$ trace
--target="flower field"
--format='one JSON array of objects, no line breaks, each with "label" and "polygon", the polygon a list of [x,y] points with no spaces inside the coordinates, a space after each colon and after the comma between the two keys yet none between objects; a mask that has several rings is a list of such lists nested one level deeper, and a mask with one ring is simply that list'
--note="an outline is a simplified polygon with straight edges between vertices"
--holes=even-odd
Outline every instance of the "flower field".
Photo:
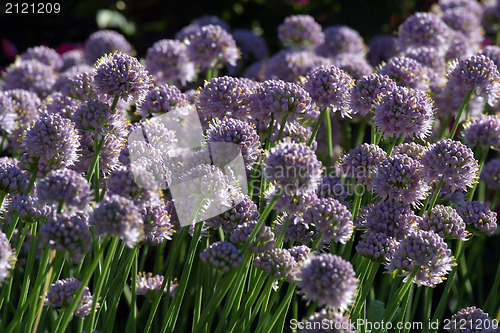
[{"label": "flower field", "polygon": [[[494,45],[500,30],[500,5],[496,1],[440,0],[426,12],[415,12],[404,19],[394,35],[378,35],[366,41],[355,29],[344,25],[321,25],[312,15],[288,15],[274,32],[234,28],[219,17],[207,15],[197,18],[168,39],[157,40],[141,55],[121,32],[104,29],[92,33],[79,47],[63,52],[41,44],[20,52],[0,76],[0,333],[122,332],[126,333],[203,332],[426,332],[500,332],[500,249],[498,244],[497,215],[500,187],[500,46]],[[279,40],[280,49],[273,53],[266,39],[271,34]]]}]

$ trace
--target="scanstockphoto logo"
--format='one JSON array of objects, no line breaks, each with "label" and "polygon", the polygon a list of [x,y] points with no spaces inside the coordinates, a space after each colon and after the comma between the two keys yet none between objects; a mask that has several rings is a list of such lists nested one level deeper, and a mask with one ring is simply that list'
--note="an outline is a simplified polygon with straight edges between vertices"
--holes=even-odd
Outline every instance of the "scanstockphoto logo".
[{"label": "scanstockphoto logo", "polygon": [[206,143],[200,121],[194,106],[187,106],[169,112],[149,120],[131,132],[128,139],[130,159],[133,166],[135,180],[139,187],[155,190],[168,188],[172,196],[180,224],[184,226],[214,217],[228,210],[240,202],[248,191],[245,164],[238,144],[219,142]]}]

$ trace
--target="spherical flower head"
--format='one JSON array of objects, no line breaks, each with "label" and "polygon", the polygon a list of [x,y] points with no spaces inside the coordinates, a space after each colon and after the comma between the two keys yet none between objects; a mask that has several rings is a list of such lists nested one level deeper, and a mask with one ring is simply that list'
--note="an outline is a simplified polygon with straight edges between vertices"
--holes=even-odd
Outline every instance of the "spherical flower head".
[{"label": "spherical flower head", "polygon": [[201,70],[208,68],[211,68],[219,64],[229,63],[234,66],[239,58],[240,56],[240,52],[231,34],[218,25],[210,25],[202,26],[194,32],[185,42],[187,45],[186,51],[190,60]]},{"label": "spherical flower head", "polygon": [[398,145],[395,146],[391,154],[392,155],[404,155],[408,156],[414,160],[419,160],[426,149],[426,147],[422,145],[418,144],[414,142],[409,142],[411,143],[402,143]]},{"label": "spherical flower head", "polygon": [[367,233],[383,233],[398,240],[402,239],[417,228],[418,223],[420,219],[408,206],[404,204],[388,201],[377,202],[366,214],[363,226]]},{"label": "spherical flower head", "polygon": [[476,15],[479,17],[483,14],[484,8],[481,4],[476,1],[472,0],[438,0],[438,6],[441,11],[444,12],[458,8],[463,8]]},{"label": "spherical flower head", "polygon": [[115,31],[109,30],[103,30],[92,33],[84,43],[84,51],[85,57],[88,63],[92,64],[99,58],[107,54],[115,52],[122,52],[126,54],[130,54],[132,49],[130,45],[123,35]]},{"label": "spherical flower head", "polygon": [[401,270],[406,279],[416,267],[420,267],[414,281],[418,285],[422,285],[432,287],[440,283],[445,279],[445,275],[449,272],[454,264],[451,256],[451,252],[443,238],[432,231],[427,231],[419,230],[409,234],[404,238],[400,242],[387,266],[388,272],[392,272],[397,269]]},{"label": "spherical flower head", "polygon": [[446,73],[446,66],[444,54],[438,49],[431,47],[419,47],[408,49],[404,54],[405,56],[415,60],[423,66],[426,73],[430,81],[431,87],[432,88],[443,86],[446,82],[445,71]]},{"label": "spherical flower head", "polygon": [[162,83],[175,82],[180,82],[182,85],[195,79],[196,74],[194,65],[189,59],[187,52],[187,46],[182,41],[164,39],[156,42],[147,51],[145,59],[146,69]]},{"label": "spherical flower head", "polygon": [[445,51],[449,43],[448,37],[450,29],[437,15],[431,13],[417,12],[406,19],[399,27],[398,42],[399,47],[403,50],[413,47],[419,47],[423,46],[434,47]]},{"label": "spherical flower head", "polygon": [[42,105],[42,100],[38,97],[36,93],[27,90],[21,89],[14,89],[3,92],[7,97],[11,99],[13,106],[14,111],[17,117],[16,122],[16,128],[25,128],[35,120],[39,118],[39,109]]},{"label": "spherical flower head", "polygon": [[311,98],[308,92],[296,83],[286,82],[279,80],[267,80],[254,88],[254,92],[250,97],[250,106],[253,113],[254,111],[257,117],[263,119],[269,118],[270,115],[273,115],[275,120],[279,123],[286,113],[290,113],[292,117],[289,117],[290,120],[308,112],[311,104]]},{"label": "spherical flower head", "polygon": [[236,245],[226,241],[219,241],[212,244],[200,253],[200,257],[202,261],[212,266],[222,273],[227,273],[231,270],[236,268],[244,259]]},{"label": "spherical flower head", "polygon": [[150,201],[155,196],[153,191],[143,187],[141,183],[136,182],[136,180],[140,174],[144,171],[140,164],[136,163],[132,163],[132,164],[121,166],[111,172],[106,181],[107,188],[110,193],[119,195],[127,198],[133,201],[138,205],[144,204]]},{"label": "spherical flower head", "polygon": [[171,239],[171,237],[175,232],[175,227],[171,220],[171,215],[164,203],[157,204],[155,203],[151,203],[143,206],[140,210],[144,223],[144,238],[143,242],[154,245],[159,245],[165,241]]},{"label": "spherical flower head", "polygon": [[[315,235],[313,227],[304,222],[300,216],[294,215],[290,217],[286,211],[283,214],[279,216],[274,225],[274,231],[276,235],[281,234],[285,225],[286,220],[289,219],[288,226],[284,231],[284,241],[289,241],[293,243],[302,244],[307,244],[313,239]],[[296,257],[296,261],[302,261],[297,259]]]},{"label": "spherical flower head", "polygon": [[62,67],[59,71],[59,72],[63,72],[67,70],[76,66],[85,65],[86,63],[85,55],[83,51],[83,49],[73,49],[62,54],[61,57],[63,63]]},{"label": "spherical flower head", "polygon": [[24,89],[35,93],[42,98],[46,96],[51,92],[52,88],[56,81],[56,74],[52,68],[36,60],[32,59],[33,60],[19,60],[10,65],[2,75],[2,82],[1,86],[4,91],[16,89]]},{"label": "spherical flower head", "polygon": [[471,91],[478,96],[483,97],[488,104],[493,106],[495,102],[500,96],[500,75],[494,61],[482,54],[474,55],[468,58],[464,58],[454,61],[449,64],[447,75],[448,79],[448,85],[455,94],[465,97],[466,94]]},{"label": "spherical flower head", "polygon": [[[47,293],[47,298],[45,302],[45,305],[57,307],[63,310],[70,306],[82,283],[82,282],[73,277],[56,281],[55,283],[51,284]],[[83,318],[90,314],[94,300],[88,287],[84,287],[83,293],[79,301],[74,313],[77,317]]]},{"label": "spherical flower head", "polygon": [[[221,120],[215,119],[209,123],[209,127],[206,133],[207,143],[208,141],[210,150],[216,149],[214,152],[218,154],[222,153],[226,153],[225,148],[218,148],[218,146],[211,147],[211,143],[232,143],[239,146],[242,157],[248,170],[252,170],[254,161],[260,156],[260,143],[258,134],[253,126],[247,122],[231,118],[225,118]],[[231,152],[232,149],[227,149],[227,153],[232,155]]]},{"label": "spherical flower head", "polygon": [[63,62],[61,56],[53,49],[46,46],[37,46],[35,47],[28,48],[25,52],[21,54],[21,58],[23,61],[30,60],[36,60],[45,65],[51,68],[56,71],[58,71],[63,67]]},{"label": "spherical flower head", "polygon": [[493,189],[500,189],[500,158],[495,158],[497,159],[492,159],[485,163],[481,171],[480,179],[485,183],[488,188]]},{"label": "spherical flower head", "polygon": [[76,264],[80,263],[84,255],[90,251],[92,240],[91,234],[87,225],[87,217],[83,215],[68,216],[63,214],[55,216],[50,216],[40,229],[41,241],[51,249],[65,253],[71,258],[72,262]]},{"label": "spherical flower head", "polygon": [[58,82],[57,84],[61,84],[59,90],[66,96],[82,101],[87,101],[97,97],[94,85],[94,77],[92,73],[94,68],[90,66],[90,70],[84,70],[83,72],[72,75],[63,80]]},{"label": "spherical flower head", "polygon": [[[140,272],[137,277],[136,285],[137,295],[144,295],[153,302],[155,298],[160,291],[164,280],[164,276],[160,275],[153,275],[152,273]],[[174,280],[170,282],[170,296],[174,298],[176,287],[177,289],[178,283]],[[163,289],[163,293],[169,292],[167,283]]]},{"label": "spherical flower head", "polygon": [[480,53],[492,60],[497,67],[497,69],[500,64],[500,47],[496,45],[488,45],[481,50]]},{"label": "spherical flower head", "polygon": [[404,56],[397,56],[389,59],[387,63],[383,65],[378,69],[377,73],[383,75],[387,75],[396,82],[399,86],[403,86],[405,87],[423,91],[429,91],[430,80],[423,65],[414,59]]},{"label": "spherical flower head", "polygon": [[[273,234],[271,230],[268,226],[263,225],[257,234],[255,238],[250,244],[248,250],[253,253],[262,253],[270,250],[274,248],[275,243]],[[245,243],[257,224],[257,219],[252,221],[244,222],[243,224],[237,227],[231,235],[230,238],[231,243],[236,245],[241,246]]]},{"label": "spherical flower head", "polygon": [[395,90],[397,85],[391,78],[385,75],[376,74],[365,76],[356,81],[354,86],[350,92],[351,97],[350,100],[350,107],[355,114],[359,114],[365,116],[373,111],[376,102],[384,95]]},{"label": "spherical flower head", "polygon": [[258,210],[256,205],[251,199],[248,195],[244,195],[243,199],[237,204],[233,204],[231,208],[223,213],[217,216],[207,220],[204,222],[210,227],[215,228],[221,227],[223,231],[228,233],[234,231],[237,227],[245,222],[254,220],[258,218]]},{"label": "spherical flower head", "polygon": [[[120,136],[109,134],[105,138],[99,157],[99,171],[102,176],[108,176],[113,170],[117,168],[119,164],[119,160],[118,160],[121,149],[125,146],[126,140],[123,136]],[[71,168],[81,173],[88,172],[94,156],[95,152],[94,134],[88,130],[82,133],[80,140],[81,155],[77,162]]]},{"label": "spherical flower head", "polygon": [[305,46],[315,46],[324,43],[324,36],[321,25],[316,22],[312,16],[308,15],[291,15],[293,16],[286,17],[283,23],[278,26],[278,39],[286,46],[290,46],[298,48]]},{"label": "spherical flower head", "polygon": [[188,103],[184,94],[174,85],[164,85],[154,87],[147,92],[145,99],[141,106],[140,105],[139,114],[144,118],[159,115],[187,105]]},{"label": "spherical flower head", "polygon": [[340,54],[349,54],[363,57],[366,55],[367,49],[361,36],[357,31],[347,26],[338,25],[328,27],[323,30],[324,34],[324,42],[316,48],[316,53],[322,56],[332,58],[337,56]]},{"label": "spherical flower head", "polygon": [[291,282],[294,278],[294,270],[297,265],[297,263],[294,258],[287,249],[276,248],[258,255],[253,261],[254,266],[262,270],[273,278],[276,279],[285,279]]},{"label": "spherical flower head", "polygon": [[230,32],[231,28],[227,22],[220,18],[216,16],[210,15],[203,15],[195,19],[187,26],[181,29],[175,36],[177,40],[183,41],[191,35],[195,33],[202,27],[207,25],[211,25],[220,26],[224,30]]},{"label": "spherical flower head", "polygon": [[351,96],[350,92],[354,84],[354,80],[342,70],[335,66],[331,66],[329,67],[321,67],[308,75],[305,82],[304,88],[310,95],[313,101],[321,108],[329,107],[334,111],[339,111],[342,117],[350,116],[351,110],[349,103]]},{"label": "spherical flower head", "polygon": [[480,46],[483,40],[483,36],[484,32],[481,26],[481,17],[476,15],[465,8],[453,8],[455,9],[446,10],[443,14],[442,19],[449,27],[466,35],[469,40],[474,47]]},{"label": "spherical flower head", "polygon": [[41,177],[49,171],[73,165],[78,158],[79,142],[80,137],[73,122],[69,119],[63,118],[58,114],[46,114],[38,120],[24,132],[24,137],[22,143],[23,153],[20,158],[20,167],[25,170],[32,171],[38,165],[38,177]]},{"label": "spherical flower head", "polygon": [[332,198],[322,198],[314,205],[305,211],[303,218],[305,223],[310,224],[314,223],[316,227],[317,232],[321,234],[324,240],[328,241],[331,240],[345,244],[350,239],[353,232],[353,224],[351,220],[352,215],[345,205],[344,205],[337,200]]},{"label": "spherical flower head", "polygon": [[332,198],[337,200],[342,203],[345,203],[347,198],[349,195],[348,186],[342,184],[341,179],[335,176],[326,173],[323,177],[321,182],[318,187],[316,191],[318,198]]},{"label": "spherical flower head", "polygon": [[443,139],[429,146],[422,156],[422,162],[425,180],[429,183],[442,181],[450,186],[451,191],[458,189],[464,190],[468,187],[472,187],[478,176],[479,167],[477,162],[474,158],[472,150],[460,142],[449,139]]},{"label": "spherical flower head", "polygon": [[235,29],[233,32],[233,37],[237,45],[241,52],[241,58],[246,61],[251,60],[256,60],[254,61],[262,60],[268,57],[269,50],[266,42],[264,38],[255,34],[253,31],[246,29]]},{"label": "spherical flower head", "polygon": [[39,201],[43,204],[55,204],[55,206],[63,203],[67,209],[75,208],[79,210],[85,210],[90,201],[90,195],[91,191],[88,182],[82,175],[71,169],[65,168],[51,171],[43,178],[39,182],[37,186],[37,190]]},{"label": "spherical flower head", "polygon": [[298,286],[308,301],[317,301],[319,306],[325,305],[341,309],[346,309],[353,301],[359,282],[355,275],[352,264],[340,257],[329,253],[322,254],[314,254],[304,261],[297,272]]},{"label": "spherical flower head", "polygon": [[464,201],[457,209],[458,214],[461,216],[467,227],[470,232],[481,235],[491,236],[495,234],[497,229],[497,213],[491,211],[488,204],[477,201]]},{"label": "spherical flower head", "polygon": [[313,150],[303,143],[296,143],[286,138],[270,150],[266,157],[264,165],[264,175],[269,182],[276,182],[278,187],[282,189],[287,193],[301,194],[311,192],[315,190],[321,178],[321,170],[322,164],[317,158]]},{"label": "spherical flower head", "polygon": [[[315,191],[297,194],[293,192],[285,190],[279,197],[274,206],[274,209],[278,212],[286,212],[291,214],[304,212],[307,209],[318,202],[318,197]],[[274,197],[277,193],[277,187],[273,184],[269,186],[269,187],[264,194],[265,199],[269,203]]]},{"label": "spherical flower head", "polygon": [[115,110],[111,110],[111,107],[106,103],[101,102],[101,101],[93,99],[81,105],[76,111],[72,117],[72,119],[75,123],[76,128],[82,131],[89,131],[94,133],[99,136],[105,135],[114,131],[119,117]]},{"label": "spherical flower head", "polygon": [[358,184],[363,184],[370,188],[372,185],[372,181],[376,175],[377,169],[380,164],[386,157],[387,153],[378,146],[374,144],[368,144],[364,143],[355,148],[351,149],[348,153],[341,158],[339,165],[343,174],[347,177],[355,178]]},{"label": "spherical flower head", "polygon": [[66,118],[71,119],[75,113],[82,103],[78,100],[65,95],[60,92],[54,92],[48,96],[43,102],[42,110],[43,110],[47,113],[57,113]]},{"label": "spherical flower head", "polygon": [[385,34],[383,35],[376,35],[369,41],[368,46],[369,50],[367,56],[369,63],[374,67],[394,56],[398,53],[398,46],[397,39],[394,35]]},{"label": "spherical flower head", "polygon": [[464,124],[462,131],[463,138],[466,145],[473,148],[477,145],[487,148],[500,149],[500,117],[497,115],[485,115],[481,114],[479,117],[471,119]]},{"label": "spherical flower head", "polygon": [[311,252],[311,248],[305,245],[301,245],[297,246],[294,246],[288,250],[290,254],[295,260],[298,264],[300,264],[307,259],[307,258]]},{"label": "spherical flower head", "polygon": [[498,324],[496,320],[492,320],[487,313],[485,313],[482,309],[472,306],[461,309],[458,313],[452,315],[450,322],[450,328],[448,332],[457,333],[491,332],[489,333],[498,332]]},{"label": "spherical flower head", "polygon": [[0,163],[0,193],[7,194],[7,193],[12,194],[23,193],[26,189],[28,184],[28,180],[26,174],[17,167],[17,165],[9,161],[2,160]]},{"label": "spherical flower head", "polygon": [[383,160],[378,169],[377,174],[373,182],[375,192],[380,195],[382,199],[393,200],[408,205],[419,205],[418,201],[425,198],[428,190],[428,185],[423,179],[422,165],[419,161],[405,155],[392,155]]},{"label": "spherical flower head", "polygon": [[205,83],[196,96],[196,101],[195,103],[199,113],[206,119],[220,118],[221,120],[224,116],[228,116],[243,120],[249,118],[249,98],[252,93],[252,89],[257,85],[250,80],[242,78],[237,78],[226,76],[213,78],[211,81]]},{"label": "spherical flower head", "polygon": [[10,271],[14,266],[16,258],[6,235],[2,232],[0,232],[0,285],[6,280],[9,275]]},{"label": "spherical flower head", "polygon": [[444,58],[448,61],[456,59],[466,58],[472,56],[475,52],[470,42],[464,34],[458,31],[451,30],[449,38],[450,40],[450,44]]},{"label": "spherical flower head", "polygon": [[399,242],[393,237],[389,236],[383,232],[368,232],[363,234],[361,239],[356,246],[356,251],[361,255],[368,258],[373,261],[384,263],[389,260],[394,254],[396,248]]},{"label": "spherical flower head", "polygon": [[96,67],[94,71],[94,83],[97,90],[110,96],[115,97],[117,96],[126,101],[134,100],[140,104],[152,85],[152,80],[147,71],[137,58],[128,55],[123,53],[107,54],[99,59],[96,63]]},{"label": "spherical flower head", "polygon": [[[302,50],[284,49],[275,54],[264,62],[259,70],[262,76],[266,79],[277,79],[289,82],[299,83],[302,76],[306,76],[312,70],[320,66],[327,66],[331,65],[331,60],[327,58],[318,55],[312,51],[307,49]],[[258,81],[262,81],[259,75],[257,77]]]},{"label": "spherical flower head", "polygon": [[31,223],[40,222],[44,220],[50,214],[51,210],[50,206],[43,205],[39,202],[38,197],[30,195],[31,196],[21,196],[17,197],[10,202],[8,209],[8,214],[13,214],[15,213],[19,215],[21,221],[25,223]]},{"label": "spherical flower head", "polygon": [[423,220],[421,220],[420,229],[427,231],[433,231],[445,239],[452,239],[467,240],[469,235],[466,230],[466,226],[462,218],[455,209],[449,206],[437,205],[433,207],[430,213],[426,212],[424,213]]},{"label": "spherical flower head", "polygon": [[135,205],[133,201],[121,196],[112,194],[102,200],[95,209],[89,219],[89,224],[94,227],[97,235],[102,235],[109,234],[120,237],[128,248],[133,248],[135,244],[141,240],[143,236],[143,220],[139,210]]},{"label": "spherical flower head", "polygon": [[327,322],[329,326],[328,332],[349,333],[355,333],[355,328],[350,319],[344,316],[341,312],[328,308],[324,308],[317,312],[313,313],[307,320],[307,324],[305,325],[303,329],[299,329],[299,333],[321,333],[326,331],[322,328],[323,323]]}]

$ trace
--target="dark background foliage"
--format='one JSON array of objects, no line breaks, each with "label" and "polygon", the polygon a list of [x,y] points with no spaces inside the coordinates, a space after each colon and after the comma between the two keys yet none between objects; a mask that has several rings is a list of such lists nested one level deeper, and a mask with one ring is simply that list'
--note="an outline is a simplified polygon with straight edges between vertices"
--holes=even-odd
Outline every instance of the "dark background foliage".
[{"label": "dark background foliage", "polygon": [[[32,2],[48,2],[46,1],[18,1],[2,0],[0,11],[0,39],[10,41],[16,48],[18,53],[22,53],[29,47],[43,44],[63,51],[69,47],[66,43],[82,44],[91,33],[99,29],[96,18],[98,12],[103,9],[122,16],[136,27],[128,30],[122,26],[107,27],[122,32],[135,47],[138,56],[143,56],[148,48],[157,40],[165,38],[173,38],[176,32],[196,18],[206,14],[218,16],[228,22],[232,28],[247,28],[262,32],[273,52],[279,48],[276,33],[278,25],[288,16],[294,14],[310,14],[325,27],[330,25],[345,24],[359,31],[367,41],[376,34],[394,32],[401,21],[413,12],[427,10],[435,0],[392,0],[388,1],[356,0],[225,0],[208,1],[194,0],[60,0],[61,10],[59,14],[6,14],[6,5],[9,1],[13,3]],[[12,61],[1,51],[0,66],[5,66]]]}]

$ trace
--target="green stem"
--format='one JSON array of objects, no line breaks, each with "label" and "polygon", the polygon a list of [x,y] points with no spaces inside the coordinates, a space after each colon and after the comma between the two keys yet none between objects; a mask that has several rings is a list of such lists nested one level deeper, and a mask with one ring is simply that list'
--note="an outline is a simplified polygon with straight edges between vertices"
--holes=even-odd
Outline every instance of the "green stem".
[{"label": "green stem", "polygon": [[322,122],[323,122],[324,119],[326,114],[328,111],[328,107],[326,107],[321,111],[320,115],[316,121],[312,131],[311,137],[309,139],[307,143],[307,147],[308,145],[310,148],[315,139]]},{"label": "green stem", "polygon": [[257,333],[262,332],[271,332],[275,324],[278,320],[282,313],[283,312],[288,308],[294,293],[295,292],[296,284],[292,283],[290,283],[288,287],[288,289],[284,299],[283,300],[275,313],[274,313],[272,318],[268,325],[266,325],[268,321],[262,321],[258,327],[257,328]]},{"label": "green stem", "polygon": [[[489,151],[489,147],[488,147],[480,149],[482,150],[482,151],[479,163],[479,166],[478,175],[481,175],[482,169],[483,167]],[[471,189],[467,196],[468,199],[471,200],[473,199],[476,188],[477,188],[478,182],[476,182]]]},{"label": "green stem", "polygon": [[[412,283],[414,278],[418,272],[421,266],[416,266],[411,273],[407,280],[399,289],[395,296],[389,300],[388,305],[383,318],[383,322],[391,322],[396,312],[399,305],[408,291]],[[373,331],[375,333],[381,333],[383,328],[384,327],[380,327],[380,328]]]},{"label": "green stem", "polygon": [[[81,280],[82,284],[75,295],[73,301],[60,316],[59,323],[56,328],[56,333],[64,333],[71,319],[85,288],[88,284],[93,273],[99,264],[101,258],[103,254],[105,248],[111,237],[108,235],[94,257],[89,269],[83,271],[84,275]],[[119,240],[116,236],[111,242],[110,248],[116,247]],[[99,301],[95,297],[95,302]]]},{"label": "green stem", "polygon": [[279,128],[278,136],[276,142],[279,142],[281,140],[286,124],[288,117],[289,119],[290,113],[291,112],[286,112],[284,116],[280,125],[280,130]]},{"label": "green stem", "polygon": [[366,303],[366,299],[369,293],[374,281],[377,272],[380,266],[380,262],[373,262],[373,263],[368,274],[368,278],[362,280],[362,288],[361,292],[356,299],[355,305],[352,311],[350,317],[354,320],[358,319],[361,310]]},{"label": "green stem", "polygon": [[[179,244],[183,241],[186,236],[188,231],[188,227],[185,227],[181,233],[174,240],[172,246],[172,252],[169,256],[170,261],[167,267],[163,282],[159,290],[164,290],[167,286],[170,290],[170,281],[174,266],[174,261],[178,256],[180,248]],[[152,304],[148,319],[144,329],[144,333],[149,333],[151,329],[152,324],[161,299],[164,293],[159,292],[156,296]]]},{"label": "green stem", "polygon": [[422,217],[425,212],[426,211],[431,212],[436,202],[439,195],[440,190],[441,190],[445,183],[444,178],[441,178],[432,196],[432,198],[428,207],[427,206],[427,205],[429,201],[429,197],[427,197],[419,213],[419,216]]},{"label": "green stem", "polygon": [[[261,172],[260,189],[260,193],[258,193],[258,196],[260,196],[259,211],[260,212],[262,212],[263,207],[265,207],[265,202],[264,193],[267,187],[267,182],[264,176],[264,172]],[[264,153],[267,154],[267,152],[269,152],[271,146],[272,140],[272,135],[274,128],[274,122],[275,124],[274,116],[275,115],[271,114],[271,120],[269,126],[266,140],[264,149]]]},{"label": "green stem", "polygon": [[331,168],[333,164],[333,143],[332,130],[332,126],[330,112],[329,108],[328,107],[325,113],[325,118],[326,135],[328,151],[328,159],[326,164],[327,170]]},{"label": "green stem", "polygon": [[498,292],[500,285],[500,262],[499,262],[496,273],[493,285],[484,305],[484,311],[493,314],[498,310],[496,305]]},{"label": "green stem", "polygon": [[[163,327],[162,332],[173,332],[176,324],[182,302],[189,280],[197,248],[203,225],[203,222],[196,224],[191,241],[187,259],[185,265],[179,284],[176,290],[175,296],[168,310],[164,323]],[[193,221],[195,217],[198,213],[199,207],[192,217]]]},{"label": "green stem", "polygon": [[363,141],[364,138],[367,125],[367,122],[364,118],[361,122],[360,126],[359,126],[357,138],[355,144],[354,148],[355,147],[359,146]]},{"label": "green stem", "polygon": [[247,249],[258,233],[262,227],[265,221],[272,210],[279,197],[280,197],[283,191],[282,189],[279,189],[276,193],[273,198],[266,207],[260,216],[258,221],[252,232],[249,236],[247,240],[240,251],[240,254],[244,255]]},{"label": "green stem", "polygon": [[468,107],[469,102],[471,98],[472,92],[472,90],[468,92],[460,109],[459,112],[456,117],[455,120],[451,133],[450,137],[452,140],[455,136],[458,126],[460,122],[460,119],[466,107]]},{"label": "green stem", "polygon": [[136,304],[137,298],[137,286],[138,264],[138,249],[134,247],[133,252],[132,274],[131,289],[132,296],[130,309],[129,316],[127,324],[127,327],[131,333],[135,333],[137,328],[136,326],[137,322],[137,308]]},{"label": "green stem", "polygon": [[[97,283],[94,289],[94,299],[99,300],[102,289],[105,281],[107,280],[111,265],[114,259],[116,261],[115,254],[116,250],[118,246],[119,240],[116,236],[112,241],[107,253],[105,261],[103,265],[101,273],[97,279]],[[97,301],[92,303],[92,308],[90,313],[87,317],[85,321],[85,330],[90,333],[94,328],[95,316],[96,318]]]},{"label": "green stem", "polygon": [[[432,322],[437,320],[441,320],[447,303],[451,287],[458,268],[458,265],[454,266],[447,279],[443,293],[435,312],[432,318]],[[457,239],[456,256],[456,260],[458,261],[463,252],[463,241]]]}]

